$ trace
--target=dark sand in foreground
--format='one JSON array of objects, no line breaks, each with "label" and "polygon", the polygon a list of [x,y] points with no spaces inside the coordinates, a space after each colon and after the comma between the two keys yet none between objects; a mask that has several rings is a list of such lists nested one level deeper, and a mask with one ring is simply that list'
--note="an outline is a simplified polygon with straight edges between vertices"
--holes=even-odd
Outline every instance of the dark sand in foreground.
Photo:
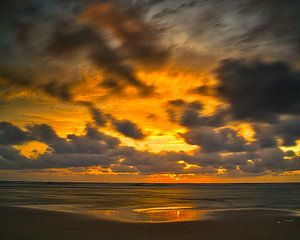
[{"label": "dark sand in foreground", "polygon": [[203,239],[207,240],[218,239],[230,240],[239,239],[245,240],[249,239],[293,240],[300,239],[300,218],[292,215],[287,212],[264,210],[219,211],[210,213],[215,217],[205,220],[189,222],[157,223],[130,223],[107,221],[97,219],[79,215],[55,212],[22,208],[4,207],[0,207],[0,240],[60,240],[90,240],[95,239],[114,240],[119,239],[125,240],[129,239],[138,240],[150,240],[178,239],[182,240]]}]

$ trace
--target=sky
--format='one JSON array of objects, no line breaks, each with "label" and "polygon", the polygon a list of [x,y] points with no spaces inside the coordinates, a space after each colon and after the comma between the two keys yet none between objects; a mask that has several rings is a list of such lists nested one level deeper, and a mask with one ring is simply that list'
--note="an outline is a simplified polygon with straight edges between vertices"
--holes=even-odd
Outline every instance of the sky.
[{"label": "sky", "polygon": [[174,182],[178,183],[195,182],[279,182],[300,181],[300,5],[298,0],[240,0],[160,0],[2,0],[0,15],[0,180],[62,181],[135,182]]}]

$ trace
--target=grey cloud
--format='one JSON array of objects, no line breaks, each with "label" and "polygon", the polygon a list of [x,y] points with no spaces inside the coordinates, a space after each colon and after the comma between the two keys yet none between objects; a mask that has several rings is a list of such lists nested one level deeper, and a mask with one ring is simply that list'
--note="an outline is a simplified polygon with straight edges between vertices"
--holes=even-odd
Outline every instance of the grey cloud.
[{"label": "grey cloud", "polygon": [[281,62],[273,62],[251,61],[233,59],[223,60],[216,70],[216,74],[219,81],[218,92],[222,97],[230,103],[234,116],[239,119],[246,119],[268,121],[275,120],[278,114],[288,113],[299,114],[300,110],[300,72],[292,69],[287,63]]},{"label": "grey cloud", "polygon": [[6,145],[21,144],[31,139],[26,132],[22,130],[18,127],[8,122],[0,122],[0,144]]},{"label": "grey cloud", "polygon": [[113,164],[111,165],[111,169],[113,172],[120,173],[132,173],[137,172],[137,169],[135,167],[131,166],[124,165],[120,164]]},{"label": "grey cloud", "polygon": [[[176,14],[183,10],[188,9],[197,5],[197,2],[195,1],[182,1],[182,2],[178,4],[179,5],[171,8],[163,8],[160,12],[156,13],[151,17],[155,18],[162,18],[167,16],[170,15]],[[167,2],[165,1],[160,1],[163,2]]]},{"label": "grey cloud", "polygon": [[290,0],[286,1],[276,0],[275,1],[269,0],[264,1],[256,0],[246,0],[240,1],[230,0],[226,1],[214,0],[208,1],[193,1],[196,3],[177,9],[180,4],[183,4],[187,1],[162,1],[161,8],[164,10],[159,11],[156,17],[170,24],[175,33],[186,35],[187,43],[194,45],[198,45],[201,50],[195,47],[194,52],[206,52],[218,59],[223,58],[225,53],[228,57],[245,56],[252,56],[267,57],[273,59],[284,59],[290,62],[297,62],[299,59],[300,34],[298,29],[300,23],[299,4],[299,0]]},{"label": "grey cloud", "polygon": [[168,102],[168,107],[167,111],[169,116],[170,121],[178,123],[183,126],[190,128],[194,127],[207,126],[221,126],[231,118],[230,113],[227,109],[217,109],[217,111],[210,115],[205,115],[201,112],[203,109],[203,104],[197,101],[191,102],[186,102],[180,98],[176,100],[172,100]]},{"label": "grey cloud", "polygon": [[182,134],[187,143],[194,145],[198,145],[201,147],[201,151],[206,152],[220,152],[224,151],[229,152],[240,152],[249,149],[249,146],[246,145],[246,141],[241,137],[237,135],[235,131],[229,128],[223,128],[217,131],[212,128],[206,127],[201,127],[199,128],[195,128],[191,129],[186,133]]},{"label": "grey cloud", "polygon": [[86,126],[86,132],[83,136],[69,135],[65,138],[60,138],[50,126],[43,124],[35,125],[28,128],[28,134],[36,140],[47,144],[50,148],[46,152],[34,160],[21,156],[17,149],[2,147],[0,154],[1,167],[5,169],[34,169],[53,168],[76,167],[83,167],[100,165],[106,167],[115,162],[122,157],[122,153],[123,147],[119,146],[119,140],[98,131],[90,126]]},{"label": "grey cloud", "polygon": [[4,145],[0,144],[0,169],[21,169],[26,168],[26,164],[29,163],[30,160],[25,157],[21,156],[19,151],[14,148],[10,145]]},{"label": "grey cloud", "polygon": [[[247,42],[252,41],[252,42],[258,39],[274,39],[278,39],[287,44],[292,46],[292,50],[296,51],[295,53],[299,53],[300,41],[299,43],[300,36],[300,32],[298,31],[300,22],[300,14],[298,10],[300,8],[300,4],[298,0],[293,0],[283,1],[277,0],[273,1],[269,0],[265,1],[254,0],[250,0],[245,3],[240,10],[242,14],[256,15],[260,16],[260,21],[255,25],[250,28],[245,34],[241,36],[241,41]],[[294,55],[296,58],[296,54]]]},{"label": "grey cloud", "polygon": [[163,46],[160,42],[160,36],[162,29],[152,23],[146,22],[144,16],[145,12],[143,7],[139,5],[133,5],[129,6],[124,4],[115,4],[111,2],[108,2],[104,4],[94,5],[87,9],[84,14],[85,17],[94,24],[96,24],[112,33],[121,43],[120,50],[124,52],[126,56],[129,60],[133,60],[139,63],[143,63],[147,65],[160,65],[165,62],[170,54],[169,49]]},{"label": "grey cloud", "polygon": [[129,120],[125,119],[121,120],[118,120],[111,115],[109,114],[105,114],[92,103],[84,101],[86,102],[80,101],[82,102],[76,102],[88,108],[94,122],[98,127],[102,127],[106,125],[109,122],[116,131],[127,137],[128,137],[141,140],[142,139],[146,136],[140,128],[134,123]]},{"label": "grey cloud", "polygon": [[272,125],[268,124],[257,124],[257,123],[253,125],[255,132],[255,138],[257,139],[256,143],[257,142],[259,148],[275,148],[277,145],[276,139],[274,134]]},{"label": "grey cloud", "polygon": [[274,172],[279,172],[283,170],[283,169],[288,170],[290,170],[299,169],[300,166],[299,162],[300,163],[298,158],[294,158],[293,160],[285,160],[284,158],[284,154],[280,149],[276,148],[270,148],[266,149],[260,149],[253,153],[253,158],[248,160],[251,160],[251,162],[247,161],[246,164],[240,165],[241,170],[246,172],[253,173],[262,173],[270,171],[270,170]]},{"label": "grey cloud", "polygon": [[282,138],[283,140],[283,145],[287,146],[291,146],[296,145],[296,140],[300,139],[300,117],[296,116],[290,117],[292,116],[282,119],[272,126],[272,131],[274,135]]},{"label": "grey cloud", "polygon": [[86,130],[86,134],[82,136],[68,135],[66,139],[59,137],[51,127],[45,124],[37,124],[29,127],[29,133],[36,139],[49,145],[50,148],[56,153],[67,153],[90,154],[100,154],[104,151],[109,149],[113,149],[117,147],[119,143],[118,139],[112,137],[100,132],[88,125],[87,124]]},{"label": "grey cloud", "polygon": [[[71,168],[98,166],[105,168],[109,168],[116,172],[133,172],[141,174],[168,173],[182,174],[187,173],[216,174],[218,170],[221,167],[227,170],[229,174],[237,174],[241,175],[246,174],[263,174],[269,172],[280,172],[290,170],[298,170],[300,167],[300,158],[293,153],[284,153],[276,147],[263,149],[243,146],[244,142],[230,129],[224,129],[218,133],[209,131],[204,129],[203,133],[207,133],[213,136],[208,140],[213,144],[218,145],[213,149],[204,147],[193,154],[171,152],[153,153],[145,151],[139,151],[131,147],[125,147],[120,145],[120,141],[116,138],[107,135],[88,125],[84,134],[79,136],[71,134],[64,138],[59,137],[50,126],[44,124],[40,124],[29,127],[26,133],[33,139],[46,143],[50,148],[36,159],[32,159],[22,156],[19,151],[9,145],[0,144],[0,169],[17,169],[15,170],[30,169]],[[180,159],[190,164],[195,164],[190,168],[185,170],[185,164],[179,163]],[[206,140],[199,140],[198,136],[192,141],[197,141],[198,145]],[[223,146],[219,143],[221,138],[224,142]],[[220,154],[224,151],[228,151],[226,155]],[[287,160],[283,159],[286,155],[290,158]],[[236,170],[238,166],[240,170]]]},{"label": "grey cloud", "polygon": [[95,106],[92,102],[85,101],[81,101],[79,102],[75,102],[77,103],[84,106],[88,108],[90,114],[93,120],[98,127],[104,126],[107,122],[108,115],[103,113],[102,111]]},{"label": "grey cloud", "polygon": [[[97,67],[104,71],[109,78],[117,79],[120,83],[116,88],[121,89],[129,85],[137,88],[142,95],[150,95],[154,90],[153,86],[147,85],[137,78],[133,61],[143,60],[152,62],[163,63],[160,59],[166,59],[168,49],[160,46],[158,39],[160,30],[150,26],[143,18],[144,10],[139,12],[140,7],[135,6],[127,7],[116,1],[110,3],[114,9],[120,9],[124,16],[128,16],[128,20],[138,24],[138,32],[132,33],[118,21],[113,21],[110,27],[118,30],[125,36],[118,34],[113,41],[120,37],[124,44],[118,47],[113,47],[105,29],[101,27],[95,27],[92,23],[80,24],[77,18],[92,4],[101,4],[103,1],[31,1],[27,0],[23,1],[14,0],[6,2],[1,10],[0,32],[3,37],[0,41],[0,50],[1,54],[0,65],[0,76],[9,82],[7,88],[13,84],[22,87],[41,90],[47,94],[65,101],[72,101],[72,88],[80,78],[78,73],[73,72],[83,58],[87,58]],[[166,57],[162,58],[164,52]],[[107,15],[100,18],[107,18]]]},{"label": "grey cloud", "polygon": [[0,77],[8,81],[8,87],[14,84],[23,87],[41,90],[50,95],[63,100],[70,100],[71,93],[70,90],[72,83],[77,80],[72,75],[72,81],[69,77],[63,63],[59,62],[51,62],[42,54],[42,50],[52,30],[52,25],[53,19],[61,19],[63,10],[67,14],[72,14],[67,7],[60,5],[55,1],[21,1],[16,0],[12,1],[6,1],[2,5],[0,12],[2,17],[0,23],[0,33],[2,37],[0,41],[0,50],[1,54],[0,63]]},{"label": "grey cloud", "polygon": [[136,139],[143,139],[145,136],[141,129],[139,129],[137,125],[134,123],[128,120],[119,120],[113,119],[112,122],[112,124],[115,129],[116,130],[125,136],[130,137]]},{"label": "grey cloud", "polygon": [[112,48],[108,43],[104,36],[104,33],[98,29],[96,30],[87,24],[82,26],[78,24],[73,23],[69,24],[63,28],[58,28],[56,33],[55,31],[52,37],[52,40],[49,45],[47,50],[49,54],[54,54],[55,56],[70,57],[77,52],[78,54],[85,49],[87,55],[94,64],[109,75],[115,76],[128,84],[141,89],[144,91],[149,88],[135,76],[134,69],[129,65],[125,63],[124,59],[117,49]]}]

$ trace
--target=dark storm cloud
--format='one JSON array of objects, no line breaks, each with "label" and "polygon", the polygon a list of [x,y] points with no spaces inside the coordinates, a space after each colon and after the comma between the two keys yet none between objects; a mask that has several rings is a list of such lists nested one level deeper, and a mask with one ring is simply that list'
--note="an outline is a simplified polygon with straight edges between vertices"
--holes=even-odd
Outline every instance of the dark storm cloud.
[{"label": "dark storm cloud", "polygon": [[143,63],[149,65],[160,65],[164,63],[170,54],[170,50],[160,44],[160,35],[162,30],[152,24],[150,24],[145,21],[143,8],[139,7],[139,5],[133,5],[130,7],[127,5],[120,6],[112,2],[108,2],[104,4],[92,5],[84,12],[83,16],[91,22],[111,32],[121,43],[120,50],[123,51],[126,56],[129,60],[133,60],[139,63]]},{"label": "dark storm cloud", "polygon": [[[175,33],[186,35],[186,44],[198,45],[200,49],[196,48],[193,52],[208,52],[210,56],[213,56],[213,60],[223,58],[225,53],[227,57],[248,56],[270,57],[273,59],[284,59],[291,62],[295,62],[299,60],[300,39],[299,24],[300,26],[299,0],[289,0],[285,1],[277,0],[268,0],[264,1],[256,0],[244,0],[240,1],[230,0],[224,1],[218,0],[202,1],[163,1],[154,15],[155,19],[166,22],[171,26]],[[206,60],[210,58],[206,57]]]},{"label": "dark storm cloud", "polygon": [[269,124],[267,123],[254,123],[254,129],[256,133],[257,142],[260,148],[268,148],[273,147],[273,148],[277,146],[277,141],[281,140],[280,141],[280,145],[285,146],[294,146],[298,143],[295,142],[300,139],[300,116],[285,116],[287,115],[281,117],[278,121]]},{"label": "dark storm cloud", "polygon": [[89,126],[86,127],[86,135],[80,136],[72,135],[68,135],[66,139],[59,137],[55,132],[49,125],[43,124],[34,125],[29,127],[29,132],[35,139],[45,143],[56,153],[63,154],[63,153],[94,154],[100,154],[104,151],[108,150],[110,148],[114,148],[120,143],[117,139],[109,136],[98,131],[96,129]]},{"label": "dark storm cloud", "polygon": [[[118,85],[109,85],[112,90],[116,87],[119,91],[129,85],[137,88],[142,95],[148,95],[152,93],[154,88],[143,83],[136,75],[136,64],[145,63],[149,65],[163,65],[169,54],[169,50],[160,44],[160,39],[161,30],[152,24],[144,20],[145,8],[140,4],[124,4],[118,1],[107,2],[101,1],[31,1],[27,0],[23,1],[13,0],[15,1],[7,1],[1,9],[0,33],[3,36],[0,41],[0,50],[1,54],[0,65],[0,76],[9,82],[8,86],[14,84],[23,87],[41,90],[50,95],[69,102],[72,98],[72,88],[80,77],[78,72],[76,76],[70,74],[82,60],[87,59],[106,74],[108,78],[112,78],[118,81]],[[112,42],[120,42],[118,46],[113,46]],[[92,10],[100,8],[100,12]]]},{"label": "dark storm cloud", "polygon": [[101,126],[105,125],[106,121],[105,117],[104,117],[102,112],[101,112],[96,108],[94,106],[90,106],[92,107],[89,107],[90,112],[94,120],[97,125],[97,126]]},{"label": "dark storm cloud", "polygon": [[[161,30],[150,24],[145,21],[142,9],[133,5],[131,7],[114,2],[106,2],[108,3],[94,4],[86,7],[81,15],[81,17],[85,23],[78,24],[72,21],[73,26],[67,26],[64,28],[59,27],[57,31],[52,35],[52,40],[48,48],[49,53],[58,56],[68,55],[69,57],[80,52],[85,51],[88,57],[94,65],[107,73],[107,79],[114,79],[114,81],[105,81],[99,85],[110,89],[119,91],[127,85],[125,84],[138,88],[142,95],[148,95],[152,93],[154,89],[141,81],[136,75],[135,65],[143,63],[147,66],[153,65],[160,66],[164,63],[169,54],[169,49],[160,45],[159,40]],[[111,45],[112,40],[121,43],[116,48]],[[113,39],[107,37],[107,33],[112,35]]]},{"label": "dark storm cloud", "polygon": [[120,79],[128,84],[141,89],[144,93],[145,92],[151,89],[147,86],[136,77],[134,69],[130,65],[125,63],[124,59],[120,53],[109,45],[103,34],[100,30],[96,30],[90,26],[85,25],[83,26],[75,24],[71,25],[67,25],[62,28],[59,27],[52,37],[52,40],[47,48],[50,55],[53,54],[56,56],[67,57],[71,57],[83,51],[85,51],[91,61],[98,67],[109,75],[110,74],[117,77],[116,79]]},{"label": "dark storm cloud", "polygon": [[121,93],[124,86],[122,83],[114,78],[107,78],[105,79],[99,84],[101,88],[102,87],[106,89],[108,89],[113,93]]},{"label": "dark storm cloud", "polygon": [[[143,95],[151,94],[154,89],[136,76],[138,68],[159,67],[166,63],[172,51],[159,42],[164,28],[154,24],[158,20],[166,20],[170,17],[176,20],[170,29],[171,35],[163,40],[179,40],[186,35],[188,39],[184,46],[176,48],[178,55],[183,55],[182,59],[190,65],[192,56],[203,69],[216,59],[215,55],[227,56],[242,54],[247,57],[251,53],[264,59],[283,59],[284,61],[269,62],[233,59],[222,62],[216,71],[220,86],[216,90],[206,86],[194,89],[193,93],[204,95],[219,94],[232,108],[220,108],[214,113],[208,116],[203,114],[203,106],[201,102],[188,102],[181,99],[168,102],[168,111],[170,120],[185,127],[188,131],[180,136],[188,143],[199,147],[193,153],[175,152],[153,153],[123,146],[118,138],[107,135],[96,128],[88,125],[82,135],[71,134],[61,138],[50,125],[42,124],[32,125],[23,130],[10,123],[0,123],[0,169],[39,169],[99,166],[115,172],[127,172],[144,174],[165,173],[187,173],[216,174],[220,168],[232,175],[259,175],[300,169],[300,159],[294,151],[283,152],[279,145],[293,146],[300,137],[299,115],[300,83],[299,71],[293,69],[290,63],[299,57],[299,0],[281,1],[259,1],[255,0],[235,1],[151,1],[92,1],[70,0],[58,1],[52,0],[22,1],[2,1],[0,25],[0,76],[4,87],[17,86],[41,91],[58,99],[87,107],[97,127],[102,127],[109,123],[119,133],[137,140],[145,138],[145,133],[134,123],[128,120],[118,120],[102,111],[91,102],[79,103],[73,101],[72,89],[80,80],[78,73],[71,74],[81,62],[89,62],[97,69],[104,73],[104,79],[98,86],[108,89],[113,93],[120,93],[128,86],[136,88]],[[47,144],[48,150],[34,159],[24,156],[12,145],[25,143],[34,140]],[[256,132],[254,142],[248,142],[227,125],[237,119],[252,124]],[[148,22],[147,10],[154,5],[160,10],[153,18],[154,22]],[[177,24],[182,26],[177,34],[172,34]],[[209,54],[197,52],[198,47],[207,51]],[[169,3],[169,8],[164,8],[162,4]],[[186,164],[194,164],[185,169]]]},{"label": "dark storm cloud", "polygon": [[175,122],[181,125],[189,128],[193,127],[206,126],[221,126],[230,120],[230,112],[225,109],[219,109],[211,115],[205,115],[201,112],[203,109],[203,104],[197,101],[191,102],[186,102],[180,98],[176,100],[172,100],[168,102],[168,107],[167,111],[169,116],[170,121]]},{"label": "dark storm cloud", "polygon": [[72,99],[72,98],[70,90],[71,87],[71,83],[62,83],[62,84],[55,82],[57,81],[52,81],[50,82],[49,82],[40,86],[43,91],[51,96],[57,97],[65,101],[68,101]]},{"label": "dark storm cloud", "polygon": [[282,42],[286,42],[287,44],[292,45],[297,52],[295,52],[299,57],[300,43],[300,33],[299,29],[300,23],[300,14],[299,10],[300,6],[300,2],[297,0],[290,0],[286,1],[276,0],[268,0],[264,1],[254,0],[250,0],[243,4],[240,13],[252,15],[256,14],[260,16],[260,20],[259,23],[253,26],[241,37],[241,41],[249,42],[264,38],[276,40],[277,39]]},{"label": "dark storm cloud", "polygon": [[0,169],[22,169],[27,167],[26,165],[30,160],[25,157],[21,155],[19,151],[11,146],[12,145],[4,145],[0,144]]},{"label": "dark storm cloud", "polygon": [[[162,156],[153,153],[136,151],[134,148],[121,146],[118,139],[105,134],[87,124],[85,134],[80,136],[76,135],[69,135],[65,138],[60,138],[49,125],[41,124],[28,127],[28,134],[37,140],[47,144],[49,148],[46,152],[33,161],[33,160],[20,155],[20,152],[9,145],[0,145],[0,169],[42,169],[55,168],[78,167],[100,166],[106,168],[110,167],[118,172],[131,172],[135,171],[148,173],[162,171],[166,172],[172,168],[178,168],[177,164],[172,164],[174,161],[174,156],[168,157],[168,155]],[[120,160],[125,163],[120,165]]]},{"label": "dark storm cloud", "polygon": [[[144,20],[145,8],[139,4],[126,4],[116,1],[101,3],[104,1],[19,1],[15,0],[6,2],[1,10],[0,33],[2,37],[0,41],[0,78],[4,80],[3,89],[16,85],[22,88],[37,90],[64,101],[73,101],[72,89],[81,79],[80,73],[76,69],[83,60],[88,60],[105,74],[105,80],[98,85],[119,93],[128,86],[136,88],[143,97],[154,92],[154,86],[149,86],[136,76],[136,64],[162,65],[168,58],[169,50],[161,45],[159,41],[161,30]],[[105,126],[106,116],[90,102],[87,107],[97,126]],[[131,125],[131,133],[136,138],[143,136]],[[116,47],[113,42],[120,42]]]},{"label": "dark storm cloud", "polygon": [[182,134],[187,143],[194,145],[198,145],[201,147],[201,151],[205,153],[208,152],[220,152],[224,151],[229,152],[239,152],[244,151],[249,149],[249,146],[246,145],[245,139],[240,136],[233,130],[229,128],[223,128],[217,131],[212,128],[206,127],[200,128],[194,128],[190,130],[186,133]]},{"label": "dark storm cloud", "polygon": [[36,168],[40,169],[47,168],[80,167],[102,165],[100,166],[108,166],[116,161],[121,157],[121,153],[122,147],[119,147],[119,143],[118,139],[112,137],[102,133],[89,126],[86,127],[86,132],[83,136],[69,135],[65,138],[60,138],[51,127],[45,124],[37,124],[29,127],[28,131],[30,136],[37,140],[47,144],[49,147],[48,151],[40,156],[34,161],[28,158],[22,156],[14,149],[0,148],[1,152],[2,160],[0,160],[0,164],[2,168],[15,169],[32,169]]},{"label": "dark storm cloud", "polygon": [[[26,132],[30,138],[44,143],[48,145],[48,150],[33,160],[33,159],[22,156],[19,151],[9,145],[0,144],[0,169],[14,169],[18,170],[27,169],[39,169],[85,167],[98,166],[105,168],[109,168],[116,172],[133,172],[143,174],[168,173],[175,173],[179,174],[188,173],[211,174],[217,173],[220,168],[225,169],[230,175],[238,175],[249,174],[260,175],[269,172],[279,172],[300,169],[300,158],[290,152],[285,153],[281,150],[275,147],[260,149],[250,145],[249,146],[231,129],[226,128],[218,131],[204,128],[199,128],[196,135],[191,136],[189,132],[185,137],[189,137],[192,142],[203,147],[193,154],[171,152],[153,153],[145,151],[139,151],[131,147],[123,147],[118,139],[105,134],[87,124],[84,135],[76,135],[72,134],[64,138],[59,137],[56,133],[50,126],[43,124],[29,126]],[[181,160],[194,165],[186,170],[185,164]],[[216,147],[212,147],[205,144],[208,142]],[[289,157],[289,160],[284,159],[285,155]],[[222,152],[228,153],[222,156]],[[223,140],[223,144],[219,143]]]},{"label": "dark storm cloud", "polygon": [[142,139],[146,136],[140,128],[136,124],[131,121],[126,119],[120,120],[115,119],[112,115],[108,114],[105,114],[91,102],[85,102],[81,101],[83,102],[75,102],[81,105],[85,106],[88,108],[93,120],[96,125],[96,126],[101,127],[105,126],[109,122],[115,130],[125,136],[128,137],[141,140]]},{"label": "dark storm cloud", "polygon": [[145,136],[145,135],[139,127],[134,123],[128,120],[119,120],[113,119],[112,122],[112,124],[116,131],[117,131],[124,135],[124,136],[129,137],[134,139],[138,139],[140,140],[144,138]]},{"label": "dark storm cloud", "polygon": [[91,102],[86,102],[88,101],[83,102],[83,101],[81,102],[76,102],[79,103],[79,104],[87,107],[89,111],[91,116],[95,123],[98,127],[103,126],[106,124],[107,120],[107,115],[106,115]]},{"label": "dark storm cloud", "polygon": [[[28,62],[19,66],[15,69],[12,69],[11,66],[0,66],[0,77],[6,81],[3,84],[3,89],[8,88],[13,85],[35,90],[40,90],[49,95],[64,101],[69,101],[72,99],[71,88],[73,84],[72,82],[69,82],[67,78],[62,81],[60,79],[59,74],[63,74],[63,71],[61,67],[57,65],[41,66],[42,62],[38,63],[34,62],[30,63],[34,66],[28,66],[31,64]],[[43,74],[40,73],[43,72]]]},{"label": "dark storm cloud", "polygon": [[277,145],[275,134],[272,132],[273,128],[272,125],[266,124],[254,124],[253,129],[254,127],[255,133],[255,137],[257,140],[258,148],[275,148]]},{"label": "dark storm cloud", "polygon": [[[197,5],[197,2],[195,1],[184,1],[180,3],[178,4],[180,5],[170,8],[165,8],[161,10],[161,11],[157,13],[152,16],[154,18],[159,18],[164,17],[168,15],[171,15],[176,14],[183,10],[188,9]],[[163,2],[165,1],[160,1]]]},{"label": "dark storm cloud", "polygon": [[8,122],[0,122],[0,144],[6,145],[21,144],[29,140],[30,138],[26,132],[22,130],[18,127]]},{"label": "dark storm cloud", "polygon": [[300,72],[292,69],[286,62],[263,62],[258,60],[254,61],[250,61],[234,59],[223,60],[215,72],[220,84],[217,89],[219,95],[230,103],[234,116],[239,119],[246,119],[270,121],[275,119],[278,114],[288,113],[293,114],[300,114]]},{"label": "dark storm cloud", "polygon": [[[23,87],[37,89],[41,90],[50,95],[63,100],[70,100],[70,90],[71,84],[64,69],[64,64],[52,62],[49,62],[42,54],[42,49],[45,45],[47,38],[52,31],[52,22],[56,19],[61,19],[63,10],[66,14],[72,14],[72,9],[59,4],[55,1],[21,1],[16,0],[12,1],[6,1],[1,7],[0,33],[2,37],[0,41],[0,51],[1,55],[0,62],[0,77],[8,81],[8,87],[14,84]],[[72,82],[76,79],[72,77]]]},{"label": "dark storm cloud", "polygon": [[260,149],[250,155],[251,158],[244,163],[246,164],[241,164],[240,167],[241,170],[251,174],[256,174],[263,173],[267,172],[271,170],[274,172],[281,172],[284,168],[286,171],[295,169],[299,169],[300,165],[300,163],[299,158],[295,158],[294,160],[288,161],[290,160],[285,160],[284,157],[285,156],[284,152],[277,148],[267,148],[265,149]]},{"label": "dark storm cloud", "polygon": [[273,134],[283,139],[283,145],[287,146],[291,146],[296,145],[296,140],[300,139],[300,117],[296,116],[292,116],[294,117],[285,117],[287,118],[281,120],[276,124],[273,127],[272,125]]},{"label": "dark storm cloud", "polygon": [[35,124],[37,125],[28,126],[29,132],[31,136],[35,139],[42,142],[49,143],[55,141],[62,140],[56,133],[51,126],[50,126],[46,124]]}]

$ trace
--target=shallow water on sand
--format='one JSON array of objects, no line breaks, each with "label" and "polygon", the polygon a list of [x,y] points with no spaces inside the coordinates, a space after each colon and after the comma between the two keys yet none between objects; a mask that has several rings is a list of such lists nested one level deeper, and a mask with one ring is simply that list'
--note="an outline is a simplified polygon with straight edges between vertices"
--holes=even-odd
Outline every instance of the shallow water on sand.
[{"label": "shallow water on sand", "polygon": [[283,183],[279,184],[116,184],[94,183],[44,183],[22,182],[0,182],[0,205],[18,206],[57,211],[77,213],[91,215],[104,219],[123,221],[146,222],[157,222],[186,221],[197,220],[207,218],[207,213],[209,210],[232,209],[275,209],[288,210],[300,212],[300,184],[296,183],[290,184]]}]

